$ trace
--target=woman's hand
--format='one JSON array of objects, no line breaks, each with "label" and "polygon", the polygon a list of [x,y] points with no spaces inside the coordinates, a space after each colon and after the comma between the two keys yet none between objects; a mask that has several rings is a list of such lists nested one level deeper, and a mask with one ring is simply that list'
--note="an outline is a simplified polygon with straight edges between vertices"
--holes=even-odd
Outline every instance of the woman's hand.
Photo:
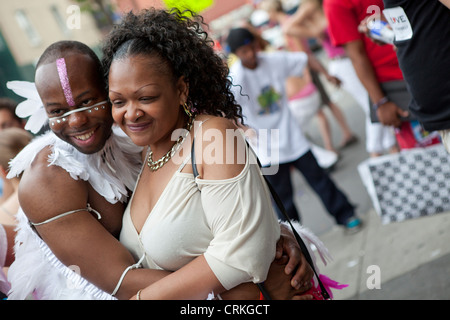
[{"label": "woman's hand", "polygon": [[340,79],[334,76],[327,74],[326,77],[327,81],[334,85],[335,87],[339,88],[341,86],[342,82]]}]

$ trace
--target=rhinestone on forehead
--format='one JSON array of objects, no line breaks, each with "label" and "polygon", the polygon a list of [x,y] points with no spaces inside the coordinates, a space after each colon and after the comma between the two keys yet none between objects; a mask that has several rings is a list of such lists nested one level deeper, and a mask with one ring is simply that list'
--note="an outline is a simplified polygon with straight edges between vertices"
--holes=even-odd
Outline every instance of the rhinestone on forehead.
[{"label": "rhinestone on forehead", "polygon": [[106,109],[105,104],[107,103],[107,99],[91,106],[84,107],[75,109],[67,112],[60,116],[56,117],[49,118],[50,122],[51,120],[51,125],[54,126],[56,121],[59,125],[62,121],[63,122],[67,121],[67,117],[74,113],[80,112],[87,111],[91,114],[92,110],[97,111],[101,109],[103,110]]},{"label": "rhinestone on forehead", "polygon": [[60,81],[64,94],[64,95],[69,106],[75,106],[75,101],[74,101],[68,77],[66,64],[64,58],[60,58],[56,60],[57,69]]}]

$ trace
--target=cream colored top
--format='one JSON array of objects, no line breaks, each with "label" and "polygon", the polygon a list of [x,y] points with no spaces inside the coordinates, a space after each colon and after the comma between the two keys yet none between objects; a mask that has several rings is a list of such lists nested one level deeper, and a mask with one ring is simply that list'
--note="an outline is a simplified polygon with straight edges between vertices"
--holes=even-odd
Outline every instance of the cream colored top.
[{"label": "cream colored top", "polygon": [[276,242],[280,235],[280,227],[271,203],[270,193],[258,166],[253,152],[247,152],[246,163],[243,170],[238,176],[224,180],[203,180],[198,177],[194,180],[193,174],[181,172],[184,166],[190,159],[190,154],[173,176],[146,220],[139,235],[135,228],[130,215],[131,199],[124,214],[120,240],[134,256],[137,261],[145,253],[144,267],[174,271],[182,267],[198,256],[204,254],[208,264],[224,288],[230,289],[241,283],[251,281],[257,283],[265,280],[271,263],[274,259]]}]

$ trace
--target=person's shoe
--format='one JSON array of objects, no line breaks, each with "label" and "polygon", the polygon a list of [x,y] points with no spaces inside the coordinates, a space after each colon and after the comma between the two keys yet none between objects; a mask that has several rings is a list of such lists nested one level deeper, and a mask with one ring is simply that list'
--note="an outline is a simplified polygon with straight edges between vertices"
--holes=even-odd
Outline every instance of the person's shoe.
[{"label": "person's shoe", "polygon": [[362,226],[362,224],[361,220],[355,217],[352,217],[347,221],[345,225],[345,229],[348,234],[352,234],[356,233],[361,230]]},{"label": "person's shoe", "polygon": [[342,149],[354,144],[357,142],[358,142],[358,137],[356,135],[352,135],[352,136],[340,144],[339,149]]},{"label": "person's shoe", "polygon": [[335,152],[328,150],[311,143],[311,151],[316,159],[317,162],[321,168],[325,170],[333,168],[335,166],[339,159],[339,155]]}]

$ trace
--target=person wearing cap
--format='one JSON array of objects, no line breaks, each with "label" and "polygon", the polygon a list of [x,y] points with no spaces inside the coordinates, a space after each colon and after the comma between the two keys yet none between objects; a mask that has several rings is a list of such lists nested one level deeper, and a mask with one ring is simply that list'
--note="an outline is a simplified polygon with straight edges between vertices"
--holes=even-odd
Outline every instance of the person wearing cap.
[{"label": "person wearing cap", "polygon": [[[237,102],[242,106],[242,110],[246,125],[256,131],[257,141],[249,139],[260,159],[262,165],[273,170],[267,170],[267,177],[280,197],[291,219],[302,220],[294,202],[294,195],[290,175],[290,168],[294,167],[302,173],[306,180],[319,197],[330,215],[332,215],[338,225],[343,225],[348,231],[358,231],[361,226],[361,221],[356,217],[354,208],[345,195],[335,184],[326,172],[319,166],[299,125],[289,110],[285,86],[286,78],[293,76],[301,76],[308,62],[307,55],[303,52],[287,52],[283,51],[267,52],[257,52],[253,34],[245,28],[235,28],[229,31],[227,42],[230,51],[240,59],[230,68],[230,76],[233,83],[233,93]],[[283,219],[282,214],[278,212],[279,218]]]}]

